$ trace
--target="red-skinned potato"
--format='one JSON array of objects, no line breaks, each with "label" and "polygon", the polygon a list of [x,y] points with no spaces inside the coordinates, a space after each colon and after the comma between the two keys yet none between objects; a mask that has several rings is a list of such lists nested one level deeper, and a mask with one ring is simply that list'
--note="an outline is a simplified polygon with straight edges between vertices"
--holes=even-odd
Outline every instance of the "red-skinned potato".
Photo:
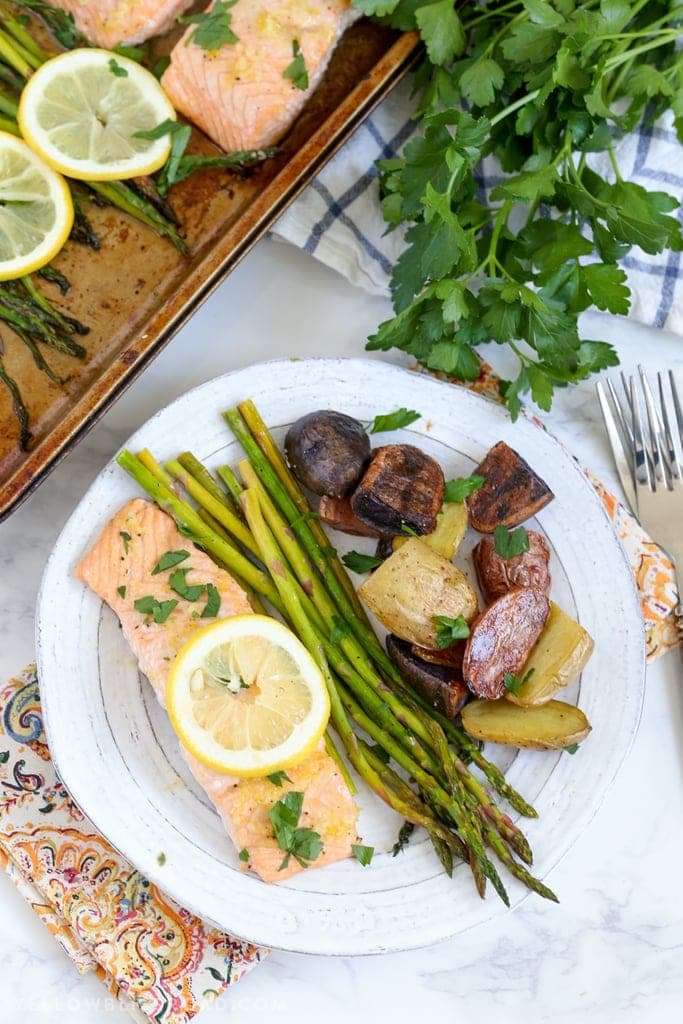
[{"label": "red-skinned potato", "polygon": [[519,555],[506,559],[496,553],[494,539],[489,536],[483,537],[473,550],[473,559],[478,581],[485,600],[490,603],[514,587],[530,587],[548,593],[550,589],[551,579],[548,567],[550,551],[544,538],[535,531],[528,531],[529,550]]},{"label": "red-skinned potato", "polygon": [[549,615],[550,605],[547,595],[542,592],[528,588],[517,588],[509,591],[486,608],[472,624],[466,645],[463,663],[463,677],[471,691],[480,697],[494,701],[505,693],[505,674],[518,674],[525,665]]},{"label": "red-skinned potato", "polygon": [[390,634],[386,640],[387,652],[401,672],[407,682],[440,712],[450,719],[455,718],[469,698],[470,694],[458,671],[452,667],[430,663],[416,656],[410,644]]}]

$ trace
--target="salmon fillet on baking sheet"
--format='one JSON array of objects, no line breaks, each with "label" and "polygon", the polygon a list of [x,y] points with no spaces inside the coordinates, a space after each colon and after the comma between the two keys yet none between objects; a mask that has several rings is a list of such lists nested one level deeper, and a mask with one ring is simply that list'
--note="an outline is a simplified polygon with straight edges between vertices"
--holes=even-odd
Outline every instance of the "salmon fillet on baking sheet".
[{"label": "salmon fillet on baking sheet", "polygon": [[60,8],[73,15],[77,27],[90,41],[109,50],[119,44],[137,45],[154,36],[162,34],[172,28],[176,18],[192,6],[193,0],[49,0],[51,6]]},{"label": "salmon fillet on baking sheet", "polygon": [[[336,44],[347,27],[361,15],[347,0],[238,0],[231,10],[231,28],[238,41],[225,44],[215,51],[208,51],[191,41],[195,26],[191,26],[172,52],[170,65],[162,77],[162,85],[175,107],[226,151],[259,149],[274,144],[284,135],[322,78]],[[304,90],[283,74],[293,62],[295,41],[300,48],[308,78],[308,87]]]},{"label": "salmon fillet on baking sheet", "polygon": [[[151,574],[162,555],[170,551],[189,550],[191,556],[181,567],[191,565],[186,578],[189,585],[213,583],[222,598],[218,616],[223,618],[252,611],[244,591],[233,578],[179,533],[173,520],[149,501],[137,498],[124,506],[109,522],[96,542],[74,571],[118,615],[124,635],[163,707],[168,672],[174,657],[193,632],[206,623],[196,617],[197,605],[179,597],[169,586],[169,572]],[[325,848],[311,866],[318,867],[351,856],[351,845],[357,841],[356,823],[359,811],[334,761],[325,751],[323,742],[308,758],[286,771],[292,783],[284,783],[280,790],[264,778],[237,779],[204,766],[180,746],[189,768],[215,805],[237,850],[249,849],[249,864],[239,864],[244,871],[250,868],[268,882],[281,881],[303,870],[294,857],[286,868],[279,870],[284,854],[275,839],[267,811],[290,789],[305,793],[300,826],[314,828],[320,835]],[[135,600],[150,595],[160,601],[175,599],[178,603],[164,623],[156,623],[133,608]]]}]

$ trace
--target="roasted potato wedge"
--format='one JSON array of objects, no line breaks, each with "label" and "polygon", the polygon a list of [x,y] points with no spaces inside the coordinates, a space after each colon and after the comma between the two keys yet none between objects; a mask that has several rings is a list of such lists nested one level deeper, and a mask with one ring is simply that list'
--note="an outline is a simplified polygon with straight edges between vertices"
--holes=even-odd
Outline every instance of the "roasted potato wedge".
[{"label": "roasted potato wedge", "polygon": [[359,596],[387,629],[400,638],[423,647],[437,650],[435,616],[445,616],[456,618],[461,615],[469,622],[476,616],[478,608],[476,594],[465,575],[451,563],[418,538],[411,538],[368,577],[358,590]]},{"label": "roasted potato wedge", "polygon": [[589,633],[577,622],[560,609],[555,603],[551,602],[549,615],[541,634],[520,674],[523,678],[530,671],[531,676],[516,695],[507,691],[506,698],[513,703],[525,707],[545,703],[581,673],[592,653],[595,645]]},{"label": "roasted potato wedge", "polygon": [[498,526],[515,527],[534,515],[553,500],[554,496],[547,484],[540,478],[521,456],[501,440],[491,448],[475,472],[485,478],[483,486],[466,498],[471,525],[481,533],[493,533]]},{"label": "roasted potato wedge", "polygon": [[462,711],[462,724],[467,733],[475,739],[501,744],[541,750],[554,749],[563,749],[573,744],[582,742],[589,734],[591,727],[585,715],[581,709],[561,701],[551,700],[545,704],[531,707],[522,707],[511,704],[506,700],[494,701],[476,700],[466,704]]},{"label": "roasted potato wedge", "polygon": [[507,592],[490,605],[472,624],[469,637],[466,644],[463,665],[463,678],[473,693],[488,700],[495,700],[505,693],[505,674],[519,675],[541,633],[549,614],[549,600],[543,592],[529,588],[517,588]]},{"label": "roasted potato wedge", "polygon": [[[467,508],[465,502],[445,503],[437,518],[435,531],[421,538],[427,544],[441,555],[449,560],[453,559],[466,532],[468,523]],[[393,547],[395,551],[404,544],[408,538],[404,536],[396,536],[393,541]]]},{"label": "roasted potato wedge", "polygon": [[548,594],[551,584],[551,578],[548,567],[550,551],[544,538],[537,531],[528,530],[529,550],[521,554],[505,559],[496,552],[494,539],[490,536],[483,537],[473,550],[473,559],[479,584],[486,601],[491,602],[514,587],[532,587]]}]

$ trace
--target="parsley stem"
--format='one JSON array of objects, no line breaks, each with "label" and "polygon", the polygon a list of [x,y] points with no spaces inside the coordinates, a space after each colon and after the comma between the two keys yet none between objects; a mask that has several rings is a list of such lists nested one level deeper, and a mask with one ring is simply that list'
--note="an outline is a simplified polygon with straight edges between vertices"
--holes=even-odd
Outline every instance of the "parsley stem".
[{"label": "parsley stem", "polygon": [[477,25],[488,20],[495,18],[520,5],[521,0],[511,0],[511,2],[487,11],[467,21],[463,21],[463,28],[468,31]]},{"label": "parsley stem", "polygon": [[540,87],[530,92],[506,107],[491,119],[490,124],[492,128],[499,123],[512,113],[536,99],[540,92]]},{"label": "parsley stem", "polygon": [[648,52],[670,42],[675,42],[680,34],[678,29],[671,29],[666,34],[666,38],[658,38],[607,60],[605,64],[605,72],[609,71],[613,69],[643,53]]},{"label": "parsley stem", "polygon": [[623,181],[612,143],[610,142],[608,148],[608,152],[609,158],[617,180],[619,182]]}]

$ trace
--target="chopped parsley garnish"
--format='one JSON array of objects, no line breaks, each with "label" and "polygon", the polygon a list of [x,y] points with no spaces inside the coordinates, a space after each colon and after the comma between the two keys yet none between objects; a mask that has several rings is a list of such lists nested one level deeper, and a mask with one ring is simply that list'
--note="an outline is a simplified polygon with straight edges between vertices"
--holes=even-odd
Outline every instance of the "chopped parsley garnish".
[{"label": "chopped parsley garnish", "polygon": [[128,71],[117,62],[115,58],[111,57],[108,63],[111,71],[116,77],[128,77]]},{"label": "chopped parsley garnish", "polygon": [[293,59],[283,73],[283,77],[292,81],[294,86],[303,91],[309,89],[309,76],[306,67],[303,54],[298,40],[294,39],[292,45]]},{"label": "chopped parsley garnish", "polygon": [[403,407],[390,414],[377,415],[369,426],[368,431],[371,434],[399,429],[408,426],[421,418],[421,413]]},{"label": "chopped parsley garnish", "polygon": [[221,603],[221,596],[214,584],[208,583],[206,586],[207,600],[206,604],[199,617],[215,617],[220,609]]},{"label": "chopped parsley garnish", "polygon": [[117,588],[117,592],[122,599],[124,599],[126,595],[127,589],[126,585],[122,585]]},{"label": "chopped parsley garnish", "polygon": [[125,531],[120,531],[120,535],[122,539],[124,548],[124,553],[127,555],[129,551],[129,546],[132,539],[131,535]]},{"label": "chopped parsley garnish", "polygon": [[504,525],[496,527],[494,534],[494,548],[496,553],[505,560],[521,555],[529,550],[529,538],[526,529],[522,526],[512,531],[508,530]]},{"label": "chopped parsley garnish", "polygon": [[518,695],[524,684],[530,679],[534,672],[534,669],[530,669],[522,678],[513,673],[505,673],[503,680],[505,688],[514,695]]},{"label": "chopped parsley garnish", "polygon": [[134,133],[133,137],[138,138],[155,141],[169,134],[173,135],[181,132],[184,126],[176,120],[166,119],[151,130],[140,130]]},{"label": "chopped parsley garnish", "polygon": [[417,537],[422,536],[414,528],[407,523],[403,522],[401,524],[401,533],[408,536],[413,537]]},{"label": "chopped parsley garnish", "polygon": [[275,839],[285,854],[279,870],[286,868],[292,855],[303,868],[309,867],[309,862],[316,859],[322,851],[324,845],[319,834],[310,828],[300,828],[298,823],[301,815],[304,796],[302,792],[290,791],[281,800],[276,802],[269,812],[269,818],[273,826]]},{"label": "chopped parsley garnish", "polygon": [[229,9],[235,6],[237,0],[217,0],[212,10],[191,15],[176,18],[179,24],[194,24],[198,26],[189,36],[185,45],[193,43],[207,51],[215,51],[224,45],[236,43],[238,39],[231,27],[232,14]]},{"label": "chopped parsley garnish", "polygon": [[434,616],[433,621],[436,626],[436,642],[439,649],[445,649],[451,646],[458,641],[465,639],[469,636],[470,630],[468,623],[461,614],[457,618],[453,618],[446,616]]},{"label": "chopped parsley garnish", "polygon": [[569,753],[570,755],[574,755],[578,751],[580,744],[576,743],[573,743],[564,748],[565,752]]},{"label": "chopped parsley garnish", "polygon": [[177,551],[168,551],[162,555],[158,562],[152,571],[152,575],[156,575],[162,572],[172,568],[180,563],[190,557],[189,552],[185,550],[179,550]]},{"label": "chopped parsley garnish", "polygon": [[268,775],[267,778],[272,784],[280,788],[282,787],[283,781],[292,782],[292,781],[285,771],[279,770]]},{"label": "chopped parsley garnish", "polygon": [[205,585],[201,584],[191,585],[187,583],[186,576],[190,568],[177,569],[171,574],[169,582],[171,589],[184,599],[191,602],[197,601],[201,597],[205,590]]},{"label": "chopped parsley garnish", "polygon": [[113,47],[113,52],[119,55],[140,63],[147,57],[146,49],[140,47],[118,44]]},{"label": "chopped parsley garnish", "polygon": [[360,553],[356,551],[350,551],[342,557],[342,561],[346,568],[359,574],[367,573],[381,565],[383,560],[377,557]]},{"label": "chopped parsley garnish", "polygon": [[171,613],[177,605],[178,601],[173,599],[160,602],[150,594],[134,601],[134,609],[144,615],[151,615],[155,623],[162,624],[167,620]]},{"label": "chopped parsley garnish", "polygon": [[468,477],[464,477],[456,478],[448,482],[445,487],[444,500],[449,503],[455,503],[464,501],[470,495],[482,487],[485,481],[484,477],[480,475],[474,474]]},{"label": "chopped parsley garnish", "polygon": [[356,844],[352,844],[351,848],[355,857],[363,867],[370,865],[374,854],[374,847],[372,847]]},{"label": "chopped parsley garnish", "polygon": [[239,860],[243,862],[248,862],[250,858],[250,854],[248,849],[244,848],[238,854]]},{"label": "chopped parsley garnish", "polygon": [[163,851],[158,854],[157,858],[157,862],[160,866],[164,866],[166,862],[166,856],[164,852]]}]

